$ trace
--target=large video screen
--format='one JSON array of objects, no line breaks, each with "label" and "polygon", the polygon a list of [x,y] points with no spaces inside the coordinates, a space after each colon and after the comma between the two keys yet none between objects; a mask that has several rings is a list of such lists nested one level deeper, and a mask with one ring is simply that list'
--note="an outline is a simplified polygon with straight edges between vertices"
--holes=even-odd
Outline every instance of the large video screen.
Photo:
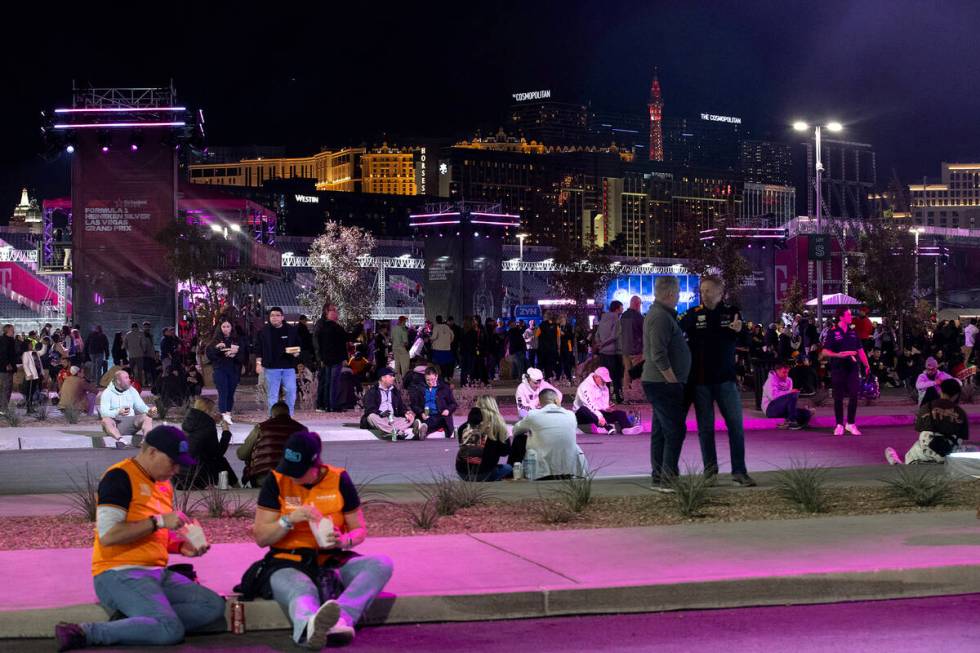
[{"label": "large video screen", "polygon": [[681,314],[700,303],[699,286],[699,276],[692,275],[643,274],[645,275],[623,275],[612,280],[607,287],[604,310],[614,300],[620,300],[627,309],[631,297],[635,295],[640,297],[642,302],[642,311],[645,315],[654,300],[654,287],[656,279],[661,276],[677,276],[680,283],[680,300],[676,310]]}]

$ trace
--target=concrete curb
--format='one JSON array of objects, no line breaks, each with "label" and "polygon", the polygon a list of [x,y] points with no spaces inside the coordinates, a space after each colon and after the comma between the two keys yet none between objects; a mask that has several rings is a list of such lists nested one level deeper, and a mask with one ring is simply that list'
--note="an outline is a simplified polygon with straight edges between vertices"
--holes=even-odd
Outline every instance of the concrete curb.
[{"label": "concrete curb", "polygon": [[[476,621],[590,614],[605,614],[807,604],[909,598],[964,594],[980,592],[980,565],[959,565],[930,568],[896,569],[850,573],[797,575],[702,582],[565,588],[555,589],[544,587],[477,594],[380,596],[364,620],[367,625],[457,621]],[[58,621],[80,622],[106,620],[106,613],[95,603],[57,608],[0,612],[0,638],[27,638],[50,637]],[[276,603],[270,601],[246,602],[246,622],[249,630],[276,630],[289,628],[289,623]]]}]

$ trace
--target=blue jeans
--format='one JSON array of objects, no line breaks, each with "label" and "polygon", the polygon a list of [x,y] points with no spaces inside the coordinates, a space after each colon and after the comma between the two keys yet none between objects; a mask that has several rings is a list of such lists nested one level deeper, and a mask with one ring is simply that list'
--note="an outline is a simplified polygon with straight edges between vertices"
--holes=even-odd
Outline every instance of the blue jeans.
[{"label": "blue jeans", "polygon": [[714,413],[714,403],[717,403],[727,427],[731,457],[731,474],[747,474],[745,461],[743,419],[740,394],[734,381],[695,386],[694,401],[704,473],[718,473],[718,466],[715,440]]},{"label": "blue jeans", "polygon": [[460,474],[462,479],[469,482],[494,482],[499,481],[508,476],[512,475],[513,471],[513,467],[509,464],[499,464],[494,468],[483,474],[478,474],[468,475]]},{"label": "blue jeans", "polygon": [[521,351],[511,355],[512,361],[512,378],[521,379],[521,377],[526,371],[528,365],[525,351]]},{"label": "blue jeans", "polygon": [[211,590],[188,579],[184,576],[161,568],[141,569],[109,570],[94,577],[94,587],[100,603],[110,612],[120,611],[128,618],[112,621],[86,624],[82,625],[89,645],[173,645],[183,640],[185,632],[192,631],[224,618],[225,602],[223,598]]},{"label": "blue jeans", "polygon": [[219,412],[224,413],[231,413],[234,403],[234,396],[239,380],[240,374],[236,368],[230,367],[214,367],[213,372],[214,381],[218,394],[218,402]]},{"label": "blue jeans", "polygon": [[651,457],[652,477],[655,483],[666,478],[679,475],[679,460],[686,431],[685,420],[686,415],[683,383],[643,382],[643,387],[647,398],[653,408],[653,419],[651,437]]},{"label": "blue jeans", "polygon": [[[337,600],[340,605],[342,617],[352,626],[356,624],[389,580],[393,569],[392,561],[387,556],[371,555],[352,558],[338,569],[345,589]],[[300,644],[305,638],[307,623],[321,605],[318,589],[311,579],[303,572],[293,568],[282,568],[272,574],[270,580],[273,597],[293,624],[293,641]]]},{"label": "blue jeans", "polygon": [[295,370],[290,368],[282,369],[273,369],[265,368],[264,370],[267,389],[267,401],[269,410],[278,401],[280,386],[285,390],[285,401],[289,408],[290,414],[294,414],[294,408],[296,397],[296,375]]},{"label": "blue jeans", "polygon": [[325,365],[321,370],[319,376],[319,382],[317,390],[317,407],[324,410],[337,410],[339,404],[342,364],[338,364],[332,365]]},{"label": "blue jeans", "polygon": [[811,412],[806,409],[797,407],[799,393],[791,392],[772,400],[768,405],[765,412],[766,417],[773,418],[782,417],[788,421],[795,422],[804,425],[808,423],[811,417]]}]

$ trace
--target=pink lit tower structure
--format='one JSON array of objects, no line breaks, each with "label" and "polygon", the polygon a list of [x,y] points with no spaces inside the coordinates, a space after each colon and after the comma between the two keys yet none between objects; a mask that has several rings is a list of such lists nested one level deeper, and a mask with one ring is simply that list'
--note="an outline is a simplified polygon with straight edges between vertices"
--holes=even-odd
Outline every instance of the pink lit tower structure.
[{"label": "pink lit tower structure", "polygon": [[662,123],[663,111],[663,103],[660,85],[655,68],[655,72],[651,87],[649,107],[650,119],[650,133],[649,156],[651,161],[664,161],[664,147]]}]

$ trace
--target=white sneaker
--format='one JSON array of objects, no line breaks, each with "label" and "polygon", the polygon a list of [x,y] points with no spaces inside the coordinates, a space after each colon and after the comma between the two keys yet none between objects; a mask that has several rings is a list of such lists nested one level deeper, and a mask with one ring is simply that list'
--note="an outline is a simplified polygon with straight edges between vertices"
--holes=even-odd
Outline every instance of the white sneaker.
[{"label": "white sneaker", "polygon": [[415,431],[415,438],[418,440],[423,440],[427,438],[428,432],[428,425],[424,423],[417,421],[418,425]]},{"label": "white sneaker", "polygon": [[340,607],[336,600],[330,600],[323,603],[307,624],[305,647],[315,650],[321,650],[326,644],[327,638],[329,631],[337,625],[340,617]]},{"label": "white sneaker", "polygon": [[904,463],[899,457],[895,449],[891,447],[885,448],[885,457],[888,464],[893,465],[899,465]]},{"label": "white sneaker", "polygon": [[623,429],[622,433],[626,435],[633,435],[642,433],[643,429],[642,423],[637,425]]},{"label": "white sneaker", "polygon": [[338,621],[329,631],[327,635],[327,642],[332,645],[342,646],[349,645],[354,640],[355,634],[355,630],[353,626],[349,625],[343,616]]},{"label": "white sneaker", "polygon": [[230,413],[222,413],[222,418],[225,423],[230,426],[234,424]]},{"label": "white sneaker", "polygon": [[609,435],[613,435],[617,433],[617,428],[613,425],[610,424],[605,427],[605,432]]},{"label": "white sneaker", "polygon": [[833,433],[836,436],[842,436],[844,433],[844,426],[840,424],[837,424]]},{"label": "white sneaker", "polygon": [[861,431],[858,428],[855,424],[849,424],[844,428],[849,434],[857,436],[862,435]]},{"label": "white sneaker", "polygon": [[608,433],[608,431],[606,427],[599,426],[598,424],[591,424],[591,430],[593,434],[602,434],[604,435]]}]

